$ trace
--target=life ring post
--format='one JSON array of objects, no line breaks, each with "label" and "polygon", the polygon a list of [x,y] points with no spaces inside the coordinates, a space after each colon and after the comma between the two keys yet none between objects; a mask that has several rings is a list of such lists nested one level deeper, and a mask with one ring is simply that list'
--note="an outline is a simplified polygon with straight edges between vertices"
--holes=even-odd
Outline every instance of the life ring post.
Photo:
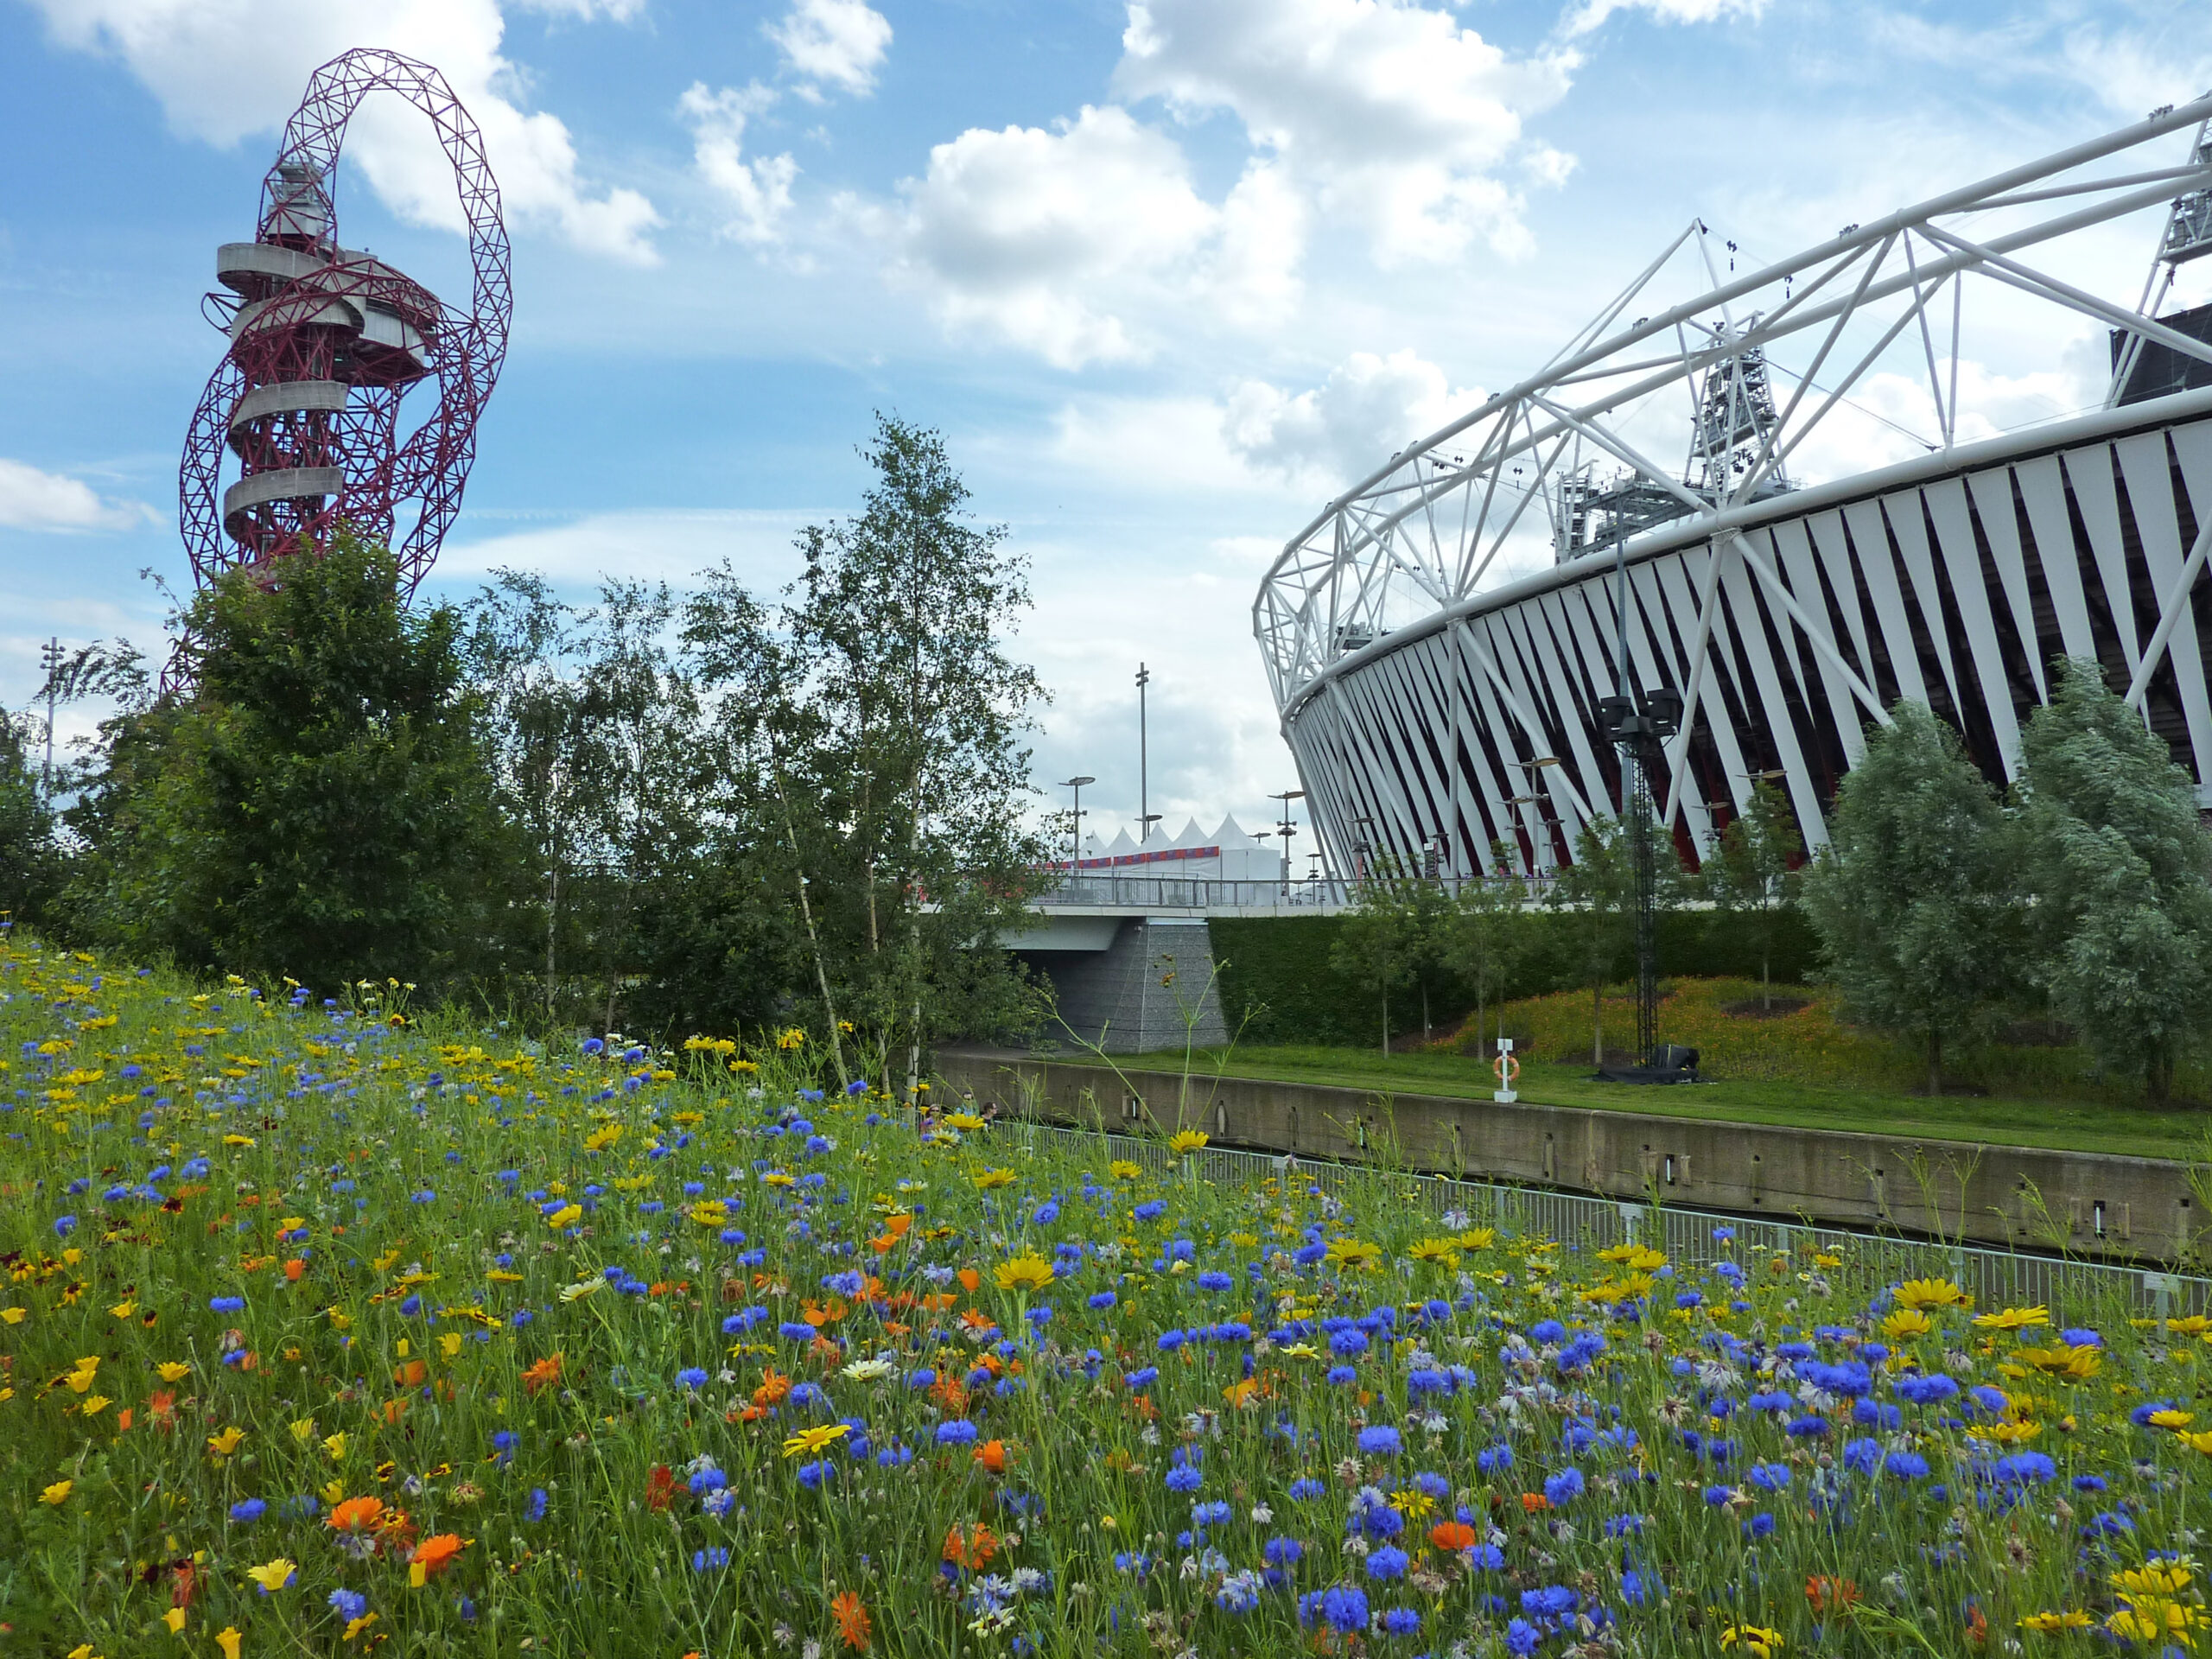
[{"label": "life ring post", "polygon": [[1492,1098],[1498,1103],[1514,1103],[1519,1097],[1514,1087],[1521,1071],[1521,1065],[1514,1052],[1514,1039],[1502,1036],[1497,1039],[1497,1054],[1492,1067],[1499,1085]]}]

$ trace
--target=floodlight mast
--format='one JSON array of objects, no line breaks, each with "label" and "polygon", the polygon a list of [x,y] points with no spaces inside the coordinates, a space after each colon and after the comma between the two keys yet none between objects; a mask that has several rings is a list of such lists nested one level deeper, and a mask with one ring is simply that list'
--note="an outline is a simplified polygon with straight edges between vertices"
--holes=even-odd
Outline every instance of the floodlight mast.
[{"label": "floodlight mast", "polygon": [[[223,286],[202,307],[229,339],[190,423],[180,474],[180,528],[199,585],[241,567],[270,582],[285,557],[322,555],[341,524],[393,548],[404,600],[426,575],[461,505],[480,417],[504,362],[512,313],[510,252],[497,190],[478,129],[437,68],[385,49],[348,50],[316,71],[286,129],[280,156],[265,180],[257,239],[220,248],[216,272]],[[365,97],[378,91],[397,94],[429,118],[453,167],[474,273],[469,310],[460,311],[378,257],[338,244],[334,178],[347,124]],[[405,394],[424,382],[435,384],[436,408],[418,427],[403,434],[397,419]],[[227,455],[236,455],[237,480],[220,488]],[[412,507],[413,521],[401,535],[401,510]]]},{"label": "floodlight mast", "polygon": [[[1959,441],[1958,382],[1969,275],[2114,330],[2130,357],[2154,346],[2196,365],[2212,363],[2212,346],[2158,320],[2175,265],[2212,250],[2212,93],[2140,122],[1863,224],[1794,257],[1723,279],[1707,253],[1708,231],[1694,221],[1542,369],[1404,450],[1336,499],[1283,548],[1255,594],[1253,626],[1287,736],[1309,711],[1318,731],[1334,731],[1344,717],[1330,690],[1362,664],[1480,613],[1486,579],[1534,505],[1551,518],[1554,556],[1571,559],[1623,546],[1631,564],[1643,531],[1710,538],[1714,551],[1685,609],[1694,643],[1678,671],[1684,720],[1649,759],[1668,775],[1659,824],[1672,834],[1687,776],[1686,751],[1704,698],[1707,654],[1723,574],[1752,582],[1762,599],[1805,628],[1808,649],[1866,717],[1887,724],[1887,708],[1743,531],[1764,499],[1791,487],[1790,466],[1803,445],[1870,375],[1904,369],[1923,373],[1937,423],[1928,448],[1948,451]],[[2038,247],[2153,207],[2169,214],[2152,281],[2133,310],[2077,289],[2025,259]],[[1475,648],[1466,671],[1533,752],[1551,750],[1555,741],[1503,666]],[[1668,393],[1689,404],[1686,466],[1662,466],[1624,436],[1627,417],[1650,407],[1671,425]],[[1698,297],[1637,316],[1637,302],[1687,249],[1702,270]],[[2195,134],[2188,156],[2082,177],[2076,171],[2186,130]],[[1314,817],[1325,849],[1352,823],[1332,798]],[[1568,788],[1560,804],[1585,822],[1593,804]],[[1389,842],[1411,847],[1423,826],[1392,823]],[[1688,800],[1694,840],[1706,816],[1695,794]],[[1461,868],[1478,866],[1480,849],[1455,849]],[[1601,480],[1586,461],[1622,469]]]}]

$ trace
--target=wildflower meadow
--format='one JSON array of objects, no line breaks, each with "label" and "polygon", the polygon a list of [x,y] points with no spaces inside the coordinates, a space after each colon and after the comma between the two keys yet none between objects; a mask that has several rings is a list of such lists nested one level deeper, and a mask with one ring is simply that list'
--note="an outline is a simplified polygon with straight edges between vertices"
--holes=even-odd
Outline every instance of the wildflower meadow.
[{"label": "wildflower meadow", "polygon": [[1201,1179],[1188,1130],[1133,1162],[944,1103],[918,1110],[840,1084],[804,1033],[700,1038],[662,1050],[604,1038],[543,1043],[451,1014],[414,1016],[404,987],[205,986],[0,935],[0,1651],[96,1658],[367,1652],[636,1655],[1752,1655],[2189,1653],[2202,1641],[2212,1409],[2198,1401],[2208,1321],[2137,1322],[2126,1306],[1975,1308],[1948,1279],[1885,1280],[1836,1252],[1756,1250],[1716,1227],[1714,1261],[1694,1268],[1633,1243],[1603,1252],[1408,1201],[1406,1177],[1375,1168],[1325,1192],[1299,1176],[1242,1187]]}]

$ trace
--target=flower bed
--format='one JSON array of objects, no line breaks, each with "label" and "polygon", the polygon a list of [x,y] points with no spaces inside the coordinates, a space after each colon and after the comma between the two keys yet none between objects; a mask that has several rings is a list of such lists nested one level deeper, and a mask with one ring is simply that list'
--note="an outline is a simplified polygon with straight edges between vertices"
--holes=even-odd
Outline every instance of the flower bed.
[{"label": "flower bed", "polygon": [[543,1052],[481,1029],[393,1027],[389,1001],[232,985],[215,992],[0,940],[0,1243],[14,1280],[0,1294],[0,1643],[93,1656],[440,1650],[627,1654],[1631,1654],[2156,1653],[2196,1640],[2212,1415],[2196,1412],[2206,1321],[2145,1328],[2114,1306],[1974,1310],[1947,1281],[1872,1282],[1847,1257],[1742,1250],[1695,1271],[1633,1245],[1602,1253],[1421,1208],[1383,1172],[1336,1198],[1021,1148],[1018,1129],[822,1090],[810,1045]]}]

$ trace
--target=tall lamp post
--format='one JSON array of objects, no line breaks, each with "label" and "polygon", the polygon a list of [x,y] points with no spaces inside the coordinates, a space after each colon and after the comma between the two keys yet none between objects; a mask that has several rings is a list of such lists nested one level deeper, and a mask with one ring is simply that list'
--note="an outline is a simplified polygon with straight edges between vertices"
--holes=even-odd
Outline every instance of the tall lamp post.
[{"label": "tall lamp post", "polygon": [[1625,779],[1623,830],[1630,836],[1636,883],[1636,939],[1637,963],[1637,1024],[1638,1065],[1653,1065],[1656,1049],[1656,834],[1648,773],[1660,758],[1664,741],[1680,732],[1685,702],[1678,690],[1662,686],[1639,700],[1624,693],[1599,701],[1598,712],[1605,734],[1623,753]]},{"label": "tall lamp post", "polygon": [[1282,862],[1283,880],[1287,884],[1293,878],[1293,860],[1291,842],[1297,828],[1291,817],[1291,803],[1305,798],[1305,791],[1299,790],[1287,790],[1268,797],[1282,803],[1278,832],[1283,842]]},{"label": "tall lamp post", "polygon": [[1071,880],[1080,860],[1080,819],[1084,813],[1080,806],[1080,789],[1096,782],[1095,777],[1080,775],[1060,782],[1057,786],[1071,787],[1074,791],[1071,818]]},{"label": "tall lamp post", "polygon": [[1141,662],[1135,681],[1140,697],[1140,807],[1141,843],[1147,841],[1150,824],[1157,819],[1148,810],[1148,769],[1147,712],[1147,689],[1150,677],[1147,666]]},{"label": "tall lamp post", "polygon": [[47,709],[44,753],[41,783],[41,798],[50,804],[58,671],[64,659],[57,637],[52,637],[41,649],[41,667],[44,674]]}]

